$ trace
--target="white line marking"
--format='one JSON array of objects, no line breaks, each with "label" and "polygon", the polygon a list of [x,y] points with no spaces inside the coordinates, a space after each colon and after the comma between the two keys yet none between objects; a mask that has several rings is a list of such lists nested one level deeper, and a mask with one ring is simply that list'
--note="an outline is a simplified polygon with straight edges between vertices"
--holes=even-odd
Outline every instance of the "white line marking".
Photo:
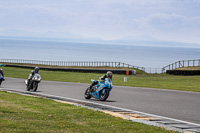
[{"label": "white line marking", "polygon": [[[78,102],[90,103],[92,104],[104,106],[113,108],[118,109],[124,110],[127,111],[134,112],[142,114],[151,116],[160,118],[165,119],[171,120],[179,122],[193,125],[198,126],[200,126],[200,124],[198,124],[190,122],[185,121],[172,118],[161,116],[147,113],[133,110],[123,108],[119,107],[117,107],[109,105],[103,104],[92,102],[82,100],[71,98],[59,96],[55,96],[55,95],[40,93],[30,92],[28,93],[37,94],[44,95],[53,97],[66,99],[71,100]],[[22,90],[18,90],[6,88],[0,88],[1,89],[7,89],[8,91],[11,90],[15,91],[19,91],[27,93],[27,91]]]}]

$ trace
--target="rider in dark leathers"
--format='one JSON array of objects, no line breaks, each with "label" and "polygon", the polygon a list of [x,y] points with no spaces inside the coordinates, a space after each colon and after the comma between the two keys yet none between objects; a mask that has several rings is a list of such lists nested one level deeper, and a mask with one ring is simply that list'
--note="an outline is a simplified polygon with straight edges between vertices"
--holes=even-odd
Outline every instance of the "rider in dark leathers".
[{"label": "rider in dark leathers", "polygon": [[5,80],[4,77],[4,76],[3,69],[0,69],[0,75],[2,75],[3,77],[3,82]]},{"label": "rider in dark leathers", "polygon": [[2,81],[6,80],[4,78],[4,75],[3,70],[4,69],[0,69],[0,77],[3,77],[1,80],[0,78],[0,87],[2,82]]},{"label": "rider in dark leathers", "polygon": [[3,69],[0,69],[0,74],[4,77]]},{"label": "rider in dark leathers", "polygon": [[[99,80],[105,81],[105,78],[108,78],[112,80],[112,73],[113,72],[109,71],[107,73],[99,78]],[[98,84],[98,81],[94,81],[90,86],[90,91],[92,91],[92,87],[97,84]]]}]

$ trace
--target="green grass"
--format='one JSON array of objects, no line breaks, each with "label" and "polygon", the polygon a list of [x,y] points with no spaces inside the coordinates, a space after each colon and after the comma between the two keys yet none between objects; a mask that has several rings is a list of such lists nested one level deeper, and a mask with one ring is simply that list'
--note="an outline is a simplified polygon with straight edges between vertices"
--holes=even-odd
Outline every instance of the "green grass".
[{"label": "green grass", "polygon": [[[129,82],[125,83],[122,81],[122,79],[118,81],[121,81],[116,84],[118,85],[129,86],[142,87],[151,88],[168,89],[174,90],[189,91],[200,92],[200,76],[178,76],[162,74],[158,74],[148,75],[149,74],[145,75],[129,76],[127,76]],[[121,76],[117,77],[120,78],[120,77]]]},{"label": "green grass", "polygon": [[71,105],[57,102],[49,99],[45,99],[25,96],[3,92],[0,91],[0,133],[27,132],[38,132],[43,133],[52,132],[50,133],[59,132],[76,132],[80,133],[87,132],[107,133],[105,132],[116,133],[149,133],[167,133],[173,131],[168,131],[164,129],[139,123],[129,121],[114,117],[100,112]]},{"label": "green grass", "polygon": [[192,66],[190,67],[184,67],[174,69],[176,70],[200,70],[200,66],[193,66],[195,67]]}]

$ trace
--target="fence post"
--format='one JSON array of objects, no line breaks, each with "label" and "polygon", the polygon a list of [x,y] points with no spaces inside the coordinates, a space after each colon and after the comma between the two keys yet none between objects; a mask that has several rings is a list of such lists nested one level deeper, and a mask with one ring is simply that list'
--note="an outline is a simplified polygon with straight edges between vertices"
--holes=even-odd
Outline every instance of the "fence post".
[{"label": "fence post", "polygon": [[[119,62],[105,62],[91,61],[93,62],[85,61],[68,61],[70,62],[62,61],[48,61],[32,60],[14,59],[4,59],[0,58],[0,62],[16,63],[33,64],[51,65],[60,66],[95,66],[99,67],[99,66],[116,67],[126,67],[130,68],[134,67],[142,70],[145,71],[145,68],[141,67],[134,66],[127,64]],[[163,73],[164,72],[169,68],[169,70],[179,68],[181,67],[200,66],[200,59],[196,60],[181,60],[164,67],[161,69]],[[155,72],[160,72],[160,68],[159,70],[157,67],[154,71],[154,69],[150,69],[150,71],[154,73]]]},{"label": "fence post", "polygon": [[175,64],[175,70],[177,67],[177,61]]},{"label": "fence post", "polygon": [[164,68],[162,68],[162,73],[164,73]]}]

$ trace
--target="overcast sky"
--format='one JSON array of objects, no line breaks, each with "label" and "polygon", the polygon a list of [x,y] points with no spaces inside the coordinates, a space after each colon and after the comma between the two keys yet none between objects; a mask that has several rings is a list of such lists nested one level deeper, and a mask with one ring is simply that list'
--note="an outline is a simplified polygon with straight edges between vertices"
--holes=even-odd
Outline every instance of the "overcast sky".
[{"label": "overcast sky", "polygon": [[2,33],[8,30],[20,30],[30,32],[42,33],[49,32],[67,32],[80,35],[84,37],[95,37],[107,40],[136,37],[141,36],[151,36],[158,39],[163,40],[187,42],[200,43],[200,0],[0,0],[0,32]]}]

